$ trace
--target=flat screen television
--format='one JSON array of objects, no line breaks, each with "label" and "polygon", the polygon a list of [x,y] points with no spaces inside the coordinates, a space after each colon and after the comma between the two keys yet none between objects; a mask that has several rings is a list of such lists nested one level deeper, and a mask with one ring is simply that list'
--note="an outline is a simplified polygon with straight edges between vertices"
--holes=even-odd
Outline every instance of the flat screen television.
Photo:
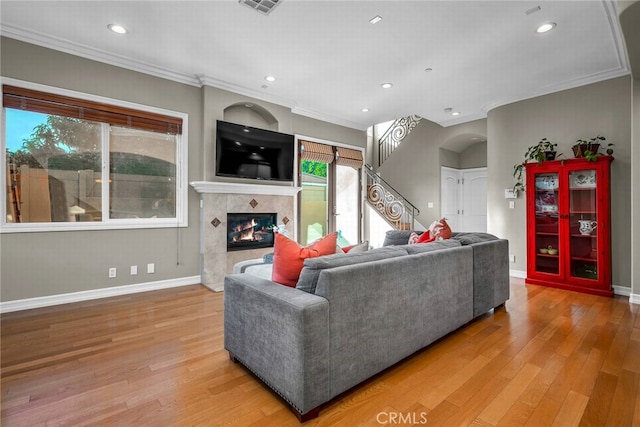
[{"label": "flat screen television", "polygon": [[217,124],[216,139],[216,176],[281,181],[293,181],[294,167],[294,136],[282,133],[236,124],[218,120]]}]

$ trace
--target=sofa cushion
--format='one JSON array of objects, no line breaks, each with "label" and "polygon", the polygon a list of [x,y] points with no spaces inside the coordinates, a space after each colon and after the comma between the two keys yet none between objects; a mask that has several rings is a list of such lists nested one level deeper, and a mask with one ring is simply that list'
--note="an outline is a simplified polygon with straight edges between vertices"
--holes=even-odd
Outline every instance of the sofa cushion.
[{"label": "sofa cushion", "polygon": [[382,246],[401,245],[406,245],[412,232],[408,230],[390,230],[386,232],[384,241]]},{"label": "sofa cushion", "polygon": [[306,247],[304,247],[280,233],[275,233],[273,266],[272,275],[272,281],[291,287],[295,287],[299,277],[305,259],[325,255],[334,254],[336,250],[337,233],[333,232]]},{"label": "sofa cushion", "polygon": [[409,253],[404,248],[394,247],[378,248],[367,252],[359,253],[349,253],[341,255],[337,254],[308,259],[304,260],[304,266],[301,272],[296,288],[311,293],[315,293],[317,283],[321,271],[325,269],[373,261],[378,261],[384,259],[407,255]]},{"label": "sofa cushion", "polygon": [[460,242],[452,239],[447,240],[440,240],[422,244],[418,244],[402,246],[410,255],[415,254],[435,251],[450,248],[462,246]]},{"label": "sofa cushion", "polygon": [[467,245],[489,241],[498,240],[498,237],[488,233],[476,232],[459,232],[453,234],[452,239],[459,241],[463,245]]}]

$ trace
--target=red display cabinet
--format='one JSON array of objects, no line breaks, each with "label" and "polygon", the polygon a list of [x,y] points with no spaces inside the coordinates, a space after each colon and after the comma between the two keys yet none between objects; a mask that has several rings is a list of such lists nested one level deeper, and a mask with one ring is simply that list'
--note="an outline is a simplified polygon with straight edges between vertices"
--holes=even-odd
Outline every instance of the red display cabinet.
[{"label": "red display cabinet", "polygon": [[605,296],[612,296],[611,277],[610,220],[610,167],[613,157],[603,156],[592,162],[582,159],[574,159],[527,163],[526,168],[527,227],[527,283],[542,285]]}]

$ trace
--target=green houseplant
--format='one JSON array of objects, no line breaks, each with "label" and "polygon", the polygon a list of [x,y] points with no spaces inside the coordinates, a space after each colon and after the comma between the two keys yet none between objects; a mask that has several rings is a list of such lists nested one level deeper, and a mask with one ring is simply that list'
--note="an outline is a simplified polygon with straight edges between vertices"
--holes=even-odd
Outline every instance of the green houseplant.
[{"label": "green houseplant", "polygon": [[613,150],[611,147],[615,145],[612,143],[607,143],[604,154],[600,152],[601,149],[606,140],[605,136],[598,135],[588,140],[578,139],[572,149],[576,158],[585,158],[586,160],[594,162],[599,157],[603,155],[613,155]]},{"label": "green houseplant", "polygon": [[514,165],[513,170],[513,176],[516,180],[516,183],[513,188],[514,192],[525,191],[524,178],[525,164],[530,161],[536,161],[540,163],[558,158],[564,155],[563,153],[557,154],[557,146],[558,144],[551,141],[546,138],[542,138],[538,143],[529,147],[525,153],[523,162]]}]

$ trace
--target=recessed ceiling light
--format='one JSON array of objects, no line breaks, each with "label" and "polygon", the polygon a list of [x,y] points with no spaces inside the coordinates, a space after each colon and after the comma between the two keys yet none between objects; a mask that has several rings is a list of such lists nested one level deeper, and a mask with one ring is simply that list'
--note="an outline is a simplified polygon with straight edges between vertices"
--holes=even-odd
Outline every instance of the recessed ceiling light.
[{"label": "recessed ceiling light", "polygon": [[429,72],[433,71],[433,69],[429,67],[430,68],[425,68],[424,72],[425,70],[425,72]]},{"label": "recessed ceiling light", "polygon": [[547,23],[543,24],[537,28],[536,32],[539,33],[545,33],[549,31],[550,31],[556,27],[556,23],[552,22]]},{"label": "recessed ceiling light", "polygon": [[268,75],[269,76],[265,76],[264,79],[269,82],[273,82],[277,80],[276,79],[274,76]]},{"label": "recessed ceiling light", "polygon": [[252,108],[254,105],[251,103],[246,103],[244,104],[246,108]]},{"label": "recessed ceiling light", "polygon": [[368,21],[372,24],[375,24],[381,21],[382,19],[383,18],[378,15],[375,16]]},{"label": "recessed ceiling light", "polygon": [[367,108],[362,108],[361,111],[364,112],[369,112],[369,109]]},{"label": "recessed ceiling light", "polygon": [[444,112],[449,113],[453,112],[452,111],[452,108],[450,107],[447,108],[446,109],[445,107]]},{"label": "recessed ceiling light", "polygon": [[460,112],[453,112],[452,114],[453,116],[457,116],[460,115]]},{"label": "recessed ceiling light", "polygon": [[123,26],[116,24],[109,24],[108,27],[110,30],[118,34],[126,34],[128,31]]},{"label": "recessed ceiling light", "polygon": [[394,85],[391,83],[384,83],[380,85],[382,86],[381,87],[385,89],[391,88]]}]

